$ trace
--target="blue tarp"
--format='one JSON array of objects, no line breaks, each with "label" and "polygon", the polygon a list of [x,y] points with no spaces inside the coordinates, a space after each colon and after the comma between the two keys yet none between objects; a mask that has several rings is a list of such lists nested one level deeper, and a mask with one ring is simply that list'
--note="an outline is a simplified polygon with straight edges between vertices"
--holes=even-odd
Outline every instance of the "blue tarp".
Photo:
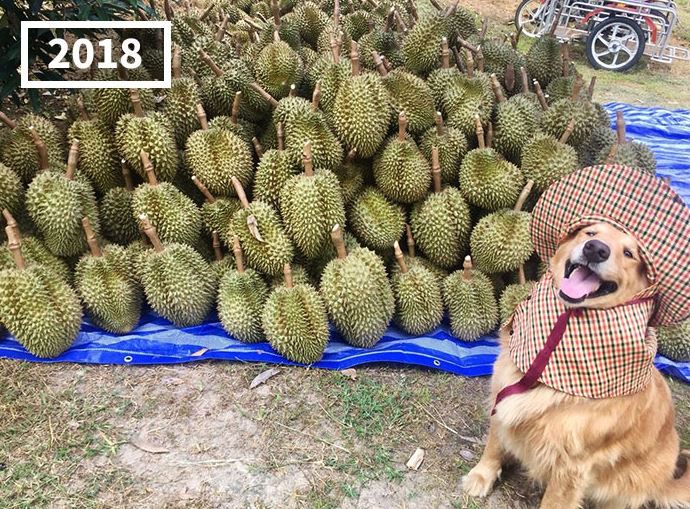
[{"label": "blue tarp", "polygon": [[[139,326],[129,334],[119,336],[107,333],[85,321],[74,345],[58,358],[47,360],[33,357],[11,337],[0,341],[0,357],[40,362],[69,362],[103,364],[153,364],[176,363],[213,359],[235,361],[292,364],[274,351],[268,343],[245,344],[228,337],[215,316],[211,317],[202,325],[179,329],[151,312],[145,314]],[[355,348],[343,342],[337,332],[333,331],[323,359],[313,366],[328,369],[343,369],[367,363],[384,362],[424,366],[467,376],[489,375],[498,351],[496,336],[488,336],[477,342],[464,342],[453,338],[446,324],[432,333],[421,337],[413,337],[391,327],[380,342],[372,349]],[[690,203],[690,111],[637,107],[616,102],[605,105],[614,119],[616,110],[622,109],[625,113],[629,137],[648,144],[656,154],[659,175],[672,177],[672,186]],[[664,372],[690,383],[690,363],[678,364],[658,356],[656,365]]]}]

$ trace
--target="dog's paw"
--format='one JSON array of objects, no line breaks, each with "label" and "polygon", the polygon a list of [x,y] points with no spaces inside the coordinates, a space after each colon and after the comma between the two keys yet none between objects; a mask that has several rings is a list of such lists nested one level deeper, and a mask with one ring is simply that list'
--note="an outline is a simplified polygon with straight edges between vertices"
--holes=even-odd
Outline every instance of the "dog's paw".
[{"label": "dog's paw", "polygon": [[501,468],[497,469],[490,468],[480,463],[470,471],[467,475],[462,478],[462,484],[463,492],[474,497],[486,497],[492,489],[501,472]]}]

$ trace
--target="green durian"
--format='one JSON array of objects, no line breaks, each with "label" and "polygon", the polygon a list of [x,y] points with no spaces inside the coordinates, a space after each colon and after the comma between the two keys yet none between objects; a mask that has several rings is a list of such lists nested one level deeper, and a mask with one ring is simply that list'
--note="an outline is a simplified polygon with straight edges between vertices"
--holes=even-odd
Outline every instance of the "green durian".
[{"label": "green durian", "polygon": [[628,142],[626,139],[626,131],[623,113],[620,109],[617,113],[617,136],[615,142],[601,150],[596,161],[597,164],[619,164],[638,168],[652,174],[656,174],[656,159],[653,152],[647,145],[634,141]]},{"label": "green durian", "polygon": [[506,101],[499,99],[495,115],[495,123],[494,146],[503,156],[516,164],[521,164],[522,149],[538,129],[541,116],[541,111],[539,107],[534,101],[522,94],[517,94]]},{"label": "green durian", "polygon": [[388,280],[383,262],[375,253],[365,248],[354,249],[348,254],[345,248],[340,228],[336,225],[332,233],[338,256],[325,267],[321,278],[320,291],[332,322],[345,341],[357,347],[372,348],[383,335],[393,316],[395,309],[394,297]]},{"label": "green durian", "polygon": [[608,157],[608,153],[617,140],[616,133],[607,125],[599,125],[593,129],[589,137],[578,149],[578,159],[580,168],[597,164],[603,151],[608,148],[606,156]]},{"label": "green durian", "polygon": [[578,169],[578,159],[575,149],[561,140],[567,140],[567,135],[559,140],[547,134],[537,133],[524,146],[522,154],[522,171],[527,179],[534,181],[535,189],[540,193],[546,190],[553,182]]},{"label": "green durian", "polygon": [[508,285],[502,290],[499,301],[499,309],[500,325],[505,325],[521,302],[527,299],[531,294],[533,288],[536,283],[533,281],[526,281],[523,267],[519,267],[519,282]]},{"label": "green durian", "polygon": [[456,5],[454,9],[450,14],[448,19],[452,30],[452,35],[461,37],[466,39],[478,33],[477,13],[463,6]]},{"label": "green durian", "polygon": [[189,134],[200,128],[196,107],[200,100],[199,88],[195,80],[190,77],[182,76],[179,59],[179,48],[176,47],[173,58],[171,86],[167,93],[163,102],[163,113],[168,118],[169,124],[172,128],[177,147],[184,147]]},{"label": "green durian", "polygon": [[469,137],[475,130],[475,119],[478,114],[483,125],[488,124],[494,107],[494,96],[491,86],[491,82],[488,76],[481,73],[475,73],[472,77],[460,76],[453,78],[453,83],[449,85],[442,99],[443,109],[446,113],[448,125],[459,130]]},{"label": "green durian", "polygon": [[190,178],[204,197],[205,200],[201,207],[201,219],[206,233],[213,235],[216,231],[220,238],[227,246],[231,246],[234,235],[230,227],[230,224],[235,213],[241,208],[241,204],[239,200],[235,198],[223,197],[215,197],[207,188],[195,175]]},{"label": "green durian", "polygon": [[[490,75],[495,75],[499,83],[505,85],[513,91],[516,90],[515,85],[515,72],[521,67],[526,65],[525,57],[517,51],[509,44],[486,38],[481,40],[478,48],[481,53],[483,65],[483,71]],[[507,69],[512,69],[510,79],[507,75]]]},{"label": "green durian", "polygon": [[[337,257],[337,253],[332,243],[327,245],[322,254],[317,258],[306,262],[305,267],[312,279],[311,281],[299,281],[299,270],[294,270],[293,275],[296,282],[308,282],[309,284],[316,283],[312,286],[317,286],[324,269],[328,263]],[[349,232],[345,232],[344,237],[345,246],[348,252],[354,250],[354,249],[363,247],[354,235]]]},{"label": "green durian", "polygon": [[358,41],[366,34],[370,32],[370,28],[369,24],[373,17],[369,12],[360,9],[349,13],[342,17],[343,30],[349,35],[351,39]]},{"label": "green durian", "polygon": [[81,173],[88,178],[98,195],[103,195],[113,188],[122,186],[123,182],[119,159],[112,130],[99,120],[78,120],[72,124],[67,135],[71,139],[76,139],[80,141],[79,147],[80,153],[78,168]]},{"label": "green durian", "polygon": [[351,74],[351,69],[349,61],[341,61],[339,49],[334,47],[331,56],[323,55],[316,61],[311,71],[312,90],[316,90],[318,85],[320,92],[320,100],[319,105],[326,115],[330,117],[336,97],[341,85]]},{"label": "green durian", "polygon": [[[93,102],[96,108],[99,119],[111,128],[115,127],[118,120],[124,115],[133,111],[129,90],[122,88],[98,88],[94,89]],[[122,70],[106,69],[100,69],[95,73],[94,80],[107,81],[120,81],[124,78],[120,76]],[[142,109],[146,111],[150,111],[154,109],[155,103],[153,91],[149,89],[138,89],[138,93],[141,103]],[[140,81],[152,81],[151,76],[145,68],[141,67],[127,72],[128,79]]]},{"label": "green durian", "polygon": [[279,99],[288,95],[292,83],[299,87],[303,76],[303,63],[298,53],[291,48],[289,44],[279,39],[266,45],[258,55],[254,67],[257,82],[272,96]]},{"label": "green durian", "polygon": [[[308,285],[313,287],[317,287],[309,271],[304,266],[295,264],[291,266],[293,284],[298,285]],[[271,291],[279,287],[286,285],[286,279],[284,274],[282,275],[277,275],[272,277],[269,282],[269,286]]]},{"label": "green durian", "polygon": [[361,192],[365,183],[365,174],[371,170],[365,162],[356,160],[356,150],[352,149],[348,154],[341,166],[333,171],[338,179],[340,185],[344,203],[346,207],[350,205]]},{"label": "green durian", "polygon": [[328,319],[325,306],[319,294],[312,286],[303,284],[293,284],[289,263],[285,269],[285,276],[286,284],[278,287],[273,290],[265,303],[262,315],[262,326],[268,341],[275,350],[289,360],[300,363],[309,364],[319,361],[322,357],[329,338]]},{"label": "green durian", "polygon": [[401,41],[399,36],[391,30],[387,31],[381,26],[375,26],[372,30],[358,39],[358,44],[361,56],[361,65],[365,68],[371,70],[376,70],[376,64],[373,55],[374,51],[383,56],[397,67],[402,65],[404,61],[403,55],[400,49]]},{"label": "green durian", "polygon": [[[592,102],[588,100],[566,98],[555,102],[543,114],[541,127],[543,131],[559,139],[567,130],[571,121],[574,120],[574,125],[572,133],[568,138],[568,144],[578,147],[588,139],[594,129],[601,121],[598,111]],[[579,79],[575,86],[574,96],[577,97],[580,83]]]},{"label": "green durian", "polygon": [[686,320],[678,324],[656,328],[658,344],[658,353],[669,359],[678,362],[686,362],[690,361],[690,320]]},{"label": "green durian", "polygon": [[547,87],[551,81],[562,75],[562,58],[561,49],[559,40],[551,33],[542,36],[535,41],[526,54],[527,70],[530,76],[539,82],[542,87]]},{"label": "green durian", "polygon": [[406,216],[403,207],[389,200],[376,188],[367,186],[354,201],[347,212],[348,223],[353,233],[364,246],[377,251],[388,251],[395,241],[400,239],[403,233]]},{"label": "green durian", "polygon": [[294,15],[302,40],[307,44],[315,48],[320,34],[325,29],[329,22],[328,16],[320,8],[316,3],[310,1],[306,1],[298,4],[294,11]]},{"label": "green durian", "polygon": [[24,203],[24,197],[25,191],[23,186],[21,180],[15,172],[0,162],[0,210],[6,209],[13,214],[17,214],[23,209]]},{"label": "green durian", "polygon": [[403,42],[402,49],[402,53],[406,69],[419,75],[426,75],[437,67],[438,64],[439,46],[443,37],[449,37],[452,29],[451,24],[448,19],[444,14],[438,13],[418,21],[414,27],[409,31]]},{"label": "green durian", "polygon": [[210,265],[215,274],[217,280],[220,281],[227,271],[234,270],[236,266],[234,258],[229,256],[225,257],[222,250],[222,246],[219,233],[217,230],[211,231],[212,239],[212,247],[214,254],[214,258]]},{"label": "green durian", "polygon": [[123,161],[122,166],[122,173],[125,186],[112,188],[104,195],[99,204],[99,215],[102,232],[106,239],[123,246],[129,244],[139,237],[139,226],[134,214],[133,205],[133,192],[134,188],[131,175],[128,168]]},{"label": "green durian", "polygon": [[251,147],[252,141],[256,134],[256,125],[239,118],[240,107],[241,103],[242,92],[238,91],[235,95],[235,98],[230,116],[224,115],[217,116],[212,119],[209,124],[209,129],[223,129],[239,137],[246,143],[248,147]]},{"label": "green durian", "polygon": [[298,173],[298,169],[284,149],[284,139],[282,122],[278,122],[278,149],[267,150],[261,158],[257,166],[254,178],[253,191],[253,195],[255,199],[268,204],[278,210],[279,204],[280,192],[284,184],[292,177]]},{"label": "green durian", "polygon": [[466,256],[463,269],[455,271],[446,278],[443,285],[443,298],[448,311],[453,335],[465,341],[473,341],[490,332],[495,328],[498,320],[498,306],[494,294],[493,286],[489,278],[477,270],[473,268],[471,258]]},{"label": "green durian", "polygon": [[441,112],[436,112],[436,127],[431,128],[425,132],[420,141],[419,146],[420,150],[427,160],[431,160],[432,156],[432,149],[435,145],[438,148],[442,182],[456,185],[458,181],[459,171],[461,163],[467,152],[468,148],[467,138],[461,131],[444,125]]},{"label": "green durian", "polygon": [[165,63],[164,52],[162,49],[154,48],[144,48],[141,53],[142,63],[144,67],[151,75],[154,80],[162,81],[164,77],[164,61]]},{"label": "green durian", "polygon": [[450,54],[447,37],[441,39],[440,51],[441,57],[441,67],[432,71],[428,76],[426,82],[430,89],[437,109],[443,109],[445,105],[445,99],[446,93],[450,87],[457,86],[459,79],[463,76],[457,66],[450,66]]}]

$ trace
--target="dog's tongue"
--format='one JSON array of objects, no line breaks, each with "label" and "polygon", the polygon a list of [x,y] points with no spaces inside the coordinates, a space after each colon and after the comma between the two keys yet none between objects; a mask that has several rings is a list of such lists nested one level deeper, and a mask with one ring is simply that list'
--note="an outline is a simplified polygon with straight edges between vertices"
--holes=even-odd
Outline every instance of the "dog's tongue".
[{"label": "dog's tongue", "polygon": [[595,292],[601,284],[601,279],[592,271],[585,267],[578,267],[573,271],[569,277],[562,280],[560,285],[560,289],[564,294],[573,299],[580,299],[591,293]]}]

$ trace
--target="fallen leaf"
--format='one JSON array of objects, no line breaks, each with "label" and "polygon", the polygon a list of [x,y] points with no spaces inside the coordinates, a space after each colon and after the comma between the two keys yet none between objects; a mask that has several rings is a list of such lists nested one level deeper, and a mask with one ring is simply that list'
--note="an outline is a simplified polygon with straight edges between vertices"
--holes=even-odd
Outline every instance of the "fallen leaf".
[{"label": "fallen leaf", "polygon": [[139,449],[154,454],[160,454],[167,453],[170,451],[168,449],[157,445],[150,442],[147,437],[145,432],[141,432],[135,436],[130,440],[130,443]]},{"label": "fallen leaf", "polygon": [[269,380],[271,378],[275,376],[281,372],[278,368],[271,368],[256,376],[252,381],[250,385],[250,389],[253,389]]},{"label": "fallen leaf", "polygon": [[342,375],[347,377],[354,381],[357,379],[357,373],[356,369],[352,368],[347,368],[349,369],[342,370],[341,373]]},{"label": "fallen leaf", "polygon": [[419,469],[424,460],[425,451],[421,448],[417,448],[410,458],[406,464],[407,468],[417,471]]}]

